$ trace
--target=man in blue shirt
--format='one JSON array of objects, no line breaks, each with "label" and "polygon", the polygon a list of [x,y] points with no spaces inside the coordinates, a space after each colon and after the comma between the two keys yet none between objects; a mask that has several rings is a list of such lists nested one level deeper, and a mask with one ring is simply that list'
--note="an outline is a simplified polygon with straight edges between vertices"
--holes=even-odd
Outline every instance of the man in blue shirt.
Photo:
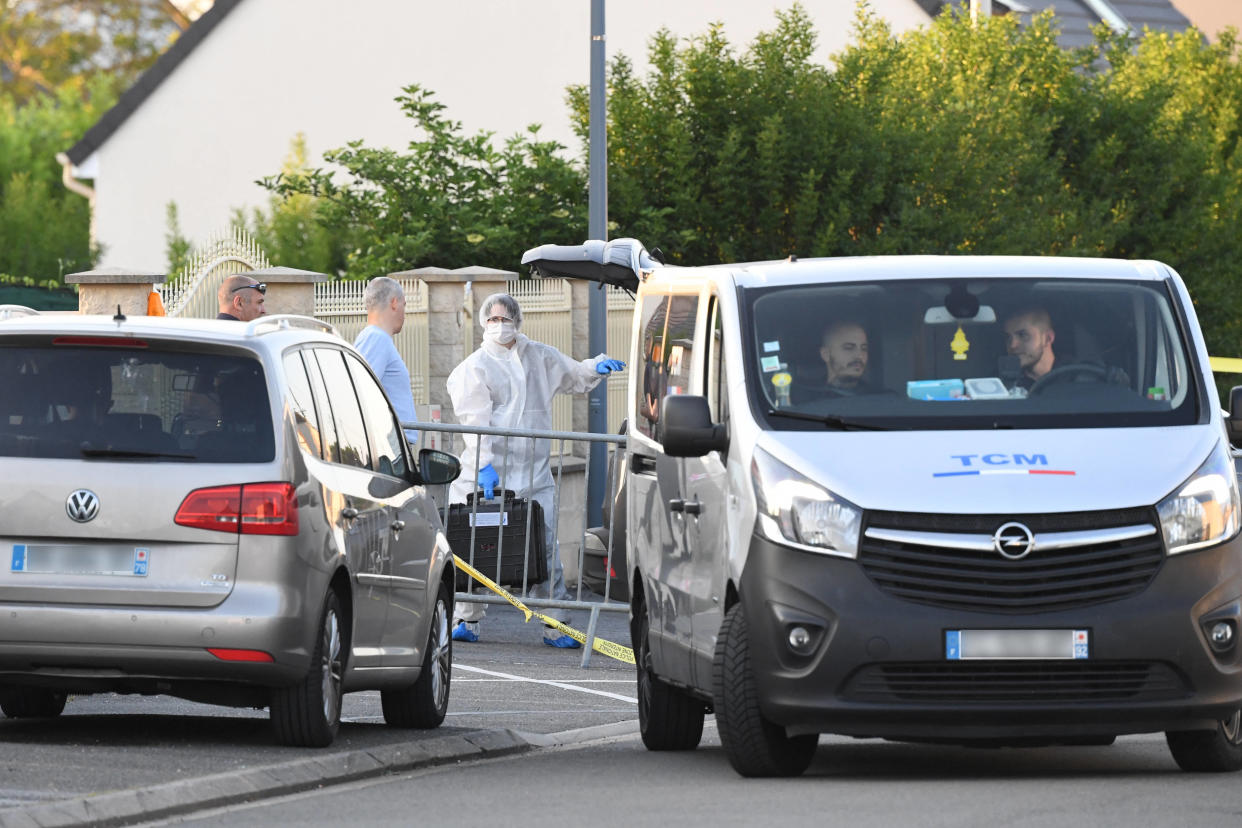
[{"label": "man in blue shirt", "polygon": [[[363,294],[369,323],[358,335],[353,344],[367,361],[379,379],[393,406],[399,420],[403,423],[417,422],[415,412],[409,372],[394,343],[393,337],[402,330],[405,319],[406,301],[402,286],[394,279],[385,276],[372,279]],[[407,429],[406,435],[411,447],[417,446],[418,430]]]}]

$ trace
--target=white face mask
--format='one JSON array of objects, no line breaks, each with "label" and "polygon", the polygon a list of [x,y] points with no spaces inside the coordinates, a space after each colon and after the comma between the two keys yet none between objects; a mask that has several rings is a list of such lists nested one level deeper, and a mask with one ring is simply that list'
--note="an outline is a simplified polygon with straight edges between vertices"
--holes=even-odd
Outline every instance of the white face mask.
[{"label": "white face mask", "polygon": [[502,345],[507,345],[516,339],[516,325],[512,322],[489,322],[485,324],[484,335],[485,340]]}]

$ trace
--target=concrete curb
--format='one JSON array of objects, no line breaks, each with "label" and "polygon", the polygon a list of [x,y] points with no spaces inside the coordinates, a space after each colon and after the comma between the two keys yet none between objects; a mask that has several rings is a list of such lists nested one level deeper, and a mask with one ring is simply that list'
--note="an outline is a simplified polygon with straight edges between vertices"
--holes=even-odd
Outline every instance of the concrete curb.
[{"label": "concrete curb", "polygon": [[147,787],[44,803],[0,812],[0,828],[58,828],[70,826],[121,826],[262,799],[399,772],[445,764],[463,759],[491,758],[530,751],[536,746],[522,734],[507,730],[481,730],[347,752],[334,753],[238,771],[175,781]]}]

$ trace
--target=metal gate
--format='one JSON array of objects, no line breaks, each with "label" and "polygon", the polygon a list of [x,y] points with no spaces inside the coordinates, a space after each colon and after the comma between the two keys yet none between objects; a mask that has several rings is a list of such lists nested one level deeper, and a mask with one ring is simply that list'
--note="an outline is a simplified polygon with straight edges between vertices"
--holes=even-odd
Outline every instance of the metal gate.
[{"label": "metal gate", "polygon": [[182,271],[156,289],[160,294],[169,317],[214,318],[218,312],[217,290],[226,278],[237,274],[270,267],[268,259],[255,240],[243,229],[232,226],[230,230],[211,239],[202,247],[195,251]]}]

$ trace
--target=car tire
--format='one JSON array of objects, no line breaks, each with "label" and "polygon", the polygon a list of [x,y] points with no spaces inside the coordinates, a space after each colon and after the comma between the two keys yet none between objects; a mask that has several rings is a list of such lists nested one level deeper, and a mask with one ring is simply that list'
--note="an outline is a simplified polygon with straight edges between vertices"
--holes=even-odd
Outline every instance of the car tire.
[{"label": "car tire", "polygon": [[652,670],[652,659],[649,641],[649,622],[645,601],[639,600],[635,606],[631,632],[636,664],[639,721],[642,740],[649,751],[682,751],[695,749],[701,741],[706,708],[704,703],[680,689],[661,680]]},{"label": "car tire", "polygon": [[749,656],[749,636],[748,623],[740,602],[727,611],[718,636],[713,664],[713,694],[718,732],[725,752],[735,770],[744,777],[790,777],[800,775],[809,767],[817,747],[818,733],[789,737],[782,728],[766,720],[761,712],[754,669]]},{"label": "car tire", "polygon": [[390,727],[426,729],[438,727],[444,720],[448,709],[452,663],[452,643],[451,631],[452,595],[447,585],[441,582],[432,614],[421,671],[416,681],[407,687],[381,691],[381,700],[384,720]]},{"label": "car tire", "polygon": [[1213,730],[1171,731],[1166,733],[1166,741],[1175,761],[1184,772],[1231,772],[1242,770],[1242,708],[1227,719],[1220,721]]},{"label": "car tire", "polygon": [[343,676],[347,647],[343,626],[340,600],[334,591],[329,591],[326,597],[310,666],[305,677],[294,686],[273,689],[270,704],[270,715],[278,743],[290,746],[325,747],[332,743],[339,729],[343,694]]},{"label": "car tire", "polygon": [[7,718],[55,718],[63,712],[67,699],[67,693],[37,687],[0,687],[0,709]]}]

